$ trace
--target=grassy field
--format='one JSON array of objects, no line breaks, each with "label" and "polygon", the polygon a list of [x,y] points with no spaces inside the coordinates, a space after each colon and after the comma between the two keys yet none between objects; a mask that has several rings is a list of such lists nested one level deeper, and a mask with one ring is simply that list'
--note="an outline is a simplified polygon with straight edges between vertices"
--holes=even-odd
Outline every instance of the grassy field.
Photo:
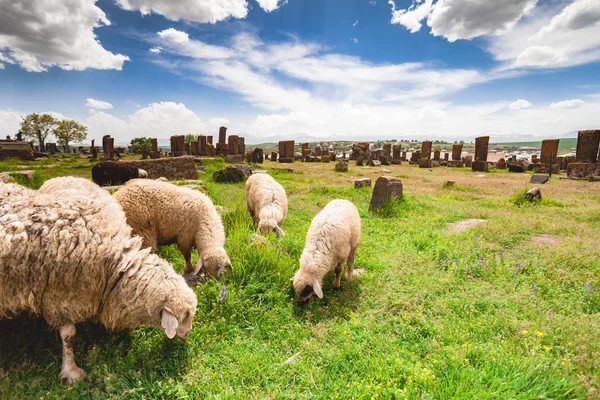
[{"label": "grassy field", "polygon": [[[517,142],[496,143],[497,147],[533,147],[541,148],[542,141]],[[570,151],[571,148],[575,148],[577,144],[577,138],[561,138],[559,144],[559,150],[562,150],[562,153]]]},{"label": "grassy field", "polygon": [[[253,243],[251,220],[245,208],[243,184],[215,184],[211,172],[223,166],[222,160],[208,161],[201,176],[214,202],[225,207],[226,247],[233,263],[232,273],[219,282],[211,281],[194,288],[200,301],[192,332],[186,341],[169,340],[160,330],[145,328],[111,334],[93,323],[79,325],[75,359],[89,373],[86,381],[69,388],[59,381],[61,343],[57,332],[48,329],[42,320],[25,316],[0,322],[0,399],[158,398],[261,399],[313,398],[322,399],[415,399],[600,398],[600,184],[564,180],[557,174],[542,188],[543,200],[533,204],[522,199],[530,175],[493,171],[483,174],[460,168],[421,169],[407,165],[385,167],[404,184],[404,197],[387,205],[385,214],[372,214],[368,209],[371,190],[352,188],[352,178],[381,176],[378,167],[356,167],[352,162],[348,173],[333,173],[333,164],[279,164],[266,161],[262,166],[287,189],[291,211],[282,226],[287,235],[281,238],[270,236],[265,244]],[[356,204],[362,217],[362,235],[355,266],[366,270],[349,284],[342,278],[342,290],[332,290],[332,276],[325,278],[324,300],[313,300],[304,308],[296,307],[291,284],[311,219],[330,199],[347,198]],[[69,174],[90,177],[91,162],[71,156],[28,165],[36,169],[34,188],[50,177]],[[451,232],[447,225],[470,217],[488,221],[461,232]],[[181,271],[183,260],[175,247],[163,247],[159,253]],[[19,164],[0,162],[0,171],[19,169]],[[452,188],[442,188],[446,180],[457,181]]]}]

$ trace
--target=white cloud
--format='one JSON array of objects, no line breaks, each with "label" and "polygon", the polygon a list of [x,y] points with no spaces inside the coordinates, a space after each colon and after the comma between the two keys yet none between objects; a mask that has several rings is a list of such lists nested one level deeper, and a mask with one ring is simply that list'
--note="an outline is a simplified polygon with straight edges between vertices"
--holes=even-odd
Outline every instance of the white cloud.
[{"label": "white cloud", "polygon": [[168,40],[178,44],[185,44],[189,42],[189,36],[186,32],[179,31],[173,28],[168,28],[168,29],[158,32],[158,36],[166,40]]},{"label": "white cloud", "polygon": [[358,39],[356,38],[352,38],[351,41],[355,44],[359,43]]},{"label": "white cloud", "polygon": [[529,17],[522,20],[509,32],[503,35],[490,38],[487,49],[495,59],[504,63],[500,68],[507,69],[530,67],[539,68],[548,68],[565,67],[583,64],[600,60],[600,18],[598,17],[600,0],[575,0],[569,5],[565,7],[565,1],[540,3]]},{"label": "white cloud", "polygon": [[418,117],[419,121],[430,122],[438,122],[446,119],[448,115],[442,111],[429,106],[424,106],[420,111]]},{"label": "white cloud", "polygon": [[570,100],[567,100],[559,102],[554,102],[550,104],[550,108],[569,109],[573,109],[581,107],[585,102],[583,100],[579,99],[574,99]]},{"label": "white cloud", "polygon": [[509,105],[509,109],[514,110],[516,110],[528,108],[532,106],[532,102],[531,104],[529,101],[522,99],[520,99],[514,102]]},{"label": "white cloud", "polygon": [[438,36],[443,36],[451,42],[461,39],[470,39],[484,35],[497,35],[511,30],[520,19],[535,7],[537,0],[504,0],[500,1],[482,0],[439,0],[434,6],[427,23],[433,35]]},{"label": "white cloud", "polygon": [[398,24],[402,25],[412,33],[419,31],[421,27],[421,21],[429,15],[432,9],[433,0],[425,0],[423,3],[419,4],[420,1],[411,5],[408,9],[395,10],[396,6],[394,0],[389,0],[388,2],[392,7],[392,15],[391,24]]},{"label": "white cloud", "polygon": [[4,70],[5,69],[5,65],[1,63],[0,64],[0,70]]},{"label": "white cloud", "polygon": [[352,24],[352,27],[356,27],[354,26],[358,25],[358,20],[354,20],[356,21]]},{"label": "white cloud", "polygon": [[179,0],[175,1],[169,0],[117,0],[117,2],[123,9],[134,11],[139,11],[143,15],[154,13],[162,15],[171,21],[186,20],[203,23],[215,23],[226,19],[230,17],[237,18],[245,18],[248,12],[246,0]]},{"label": "white cloud", "polygon": [[414,0],[411,6],[407,9],[396,10],[394,0],[389,0],[388,3],[392,5],[392,24],[401,24],[413,33],[419,31],[423,20],[427,18],[427,24],[431,29],[431,33],[435,36],[442,36],[451,42],[462,39],[470,39],[485,35],[497,35],[508,31],[525,15],[535,7],[537,0],[505,0],[501,1],[481,0],[439,0],[435,3],[431,0]]},{"label": "white cloud", "polygon": [[555,116],[549,117],[543,120],[544,123],[556,124],[560,124],[564,121],[565,117],[562,115],[557,115],[559,116]]},{"label": "white cloud", "polygon": [[526,49],[516,58],[516,66],[544,66],[555,65],[566,60],[566,57],[555,50],[548,46],[531,46]]},{"label": "white cloud", "polygon": [[290,122],[297,122],[312,123],[312,118],[309,114],[302,112],[292,112],[286,115],[275,114],[267,115],[258,115],[252,127],[258,130],[268,130],[279,126],[285,123]]},{"label": "white cloud", "polygon": [[230,122],[228,119],[220,117],[213,117],[208,120],[208,123],[213,126],[226,126]]},{"label": "white cloud", "polygon": [[285,3],[287,3],[287,0],[257,0],[257,1],[261,8],[262,8],[267,12],[271,12],[275,10]]},{"label": "white cloud", "polygon": [[108,132],[119,141],[128,141],[134,137],[141,136],[164,138],[176,134],[199,133],[205,126],[199,117],[182,103],[166,102],[157,102],[137,110],[132,114],[122,118],[116,117],[103,111],[98,111],[91,114],[85,121],[89,128],[90,139],[99,139]]},{"label": "white cloud", "polygon": [[124,62],[130,60],[127,56],[113,53],[105,49],[96,37],[94,30],[111,24],[103,11],[95,5],[95,1],[83,0],[71,0],[67,2],[59,0],[23,0],[21,1],[0,1],[0,48],[3,52],[2,58],[7,59],[12,63],[16,63],[26,70],[32,72],[42,72],[55,65],[66,70],[103,69],[112,69],[121,70]]},{"label": "white cloud", "polygon": [[112,109],[113,107],[114,106],[110,103],[105,101],[97,100],[96,100],[92,98],[87,98],[86,105],[88,108],[93,109]]},{"label": "white cloud", "polygon": [[[209,23],[213,24],[231,18],[242,19],[246,17],[248,13],[248,2],[245,0],[116,0],[119,5],[124,9],[132,11],[139,11],[143,15],[148,15],[153,13],[162,15],[168,19],[174,21],[184,20],[202,23]],[[271,12],[287,3],[287,0],[256,0],[260,7],[267,12]]]},{"label": "white cloud", "polygon": [[149,49],[150,52],[153,53],[157,54],[161,52],[161,48],[159,47],[154,47]]}]

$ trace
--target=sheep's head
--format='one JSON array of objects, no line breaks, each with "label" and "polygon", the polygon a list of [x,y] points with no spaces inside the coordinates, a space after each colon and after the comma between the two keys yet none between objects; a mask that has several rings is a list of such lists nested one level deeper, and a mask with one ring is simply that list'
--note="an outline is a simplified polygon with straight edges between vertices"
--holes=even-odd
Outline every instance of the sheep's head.
[{"label": "sheep's head", "polygon": [[153,254],[149,254],[149,249],[145,249],[126,259],[125,271],[120,274],[102,310],[101,320],[104,325],[111,329],[133,329],[141,325],[153,327],[163,330],[169,338],[177,337],[185,338],[190,332],[197,305],[197,297],[181,276],[175,272],[169,263]]},{"label": "sheep's head", "polygon": [[310,297],[315,296],[315,295],[319,298],[323,298],[323,294],[321,285],[320,281],[309,276],[310,277],[303,276],[302,271],[298,271],[292,280],[294,288],[296,295],[296,299],[297,305],[302,306],[308,303]]},{"label": "sheep's head", "polygon": [[148,178],[148,174],[147,171],[146,171],[142,169],[138,169],[138,178]]},{"label": "sheep's head", "polygon": [[285,236],[285,234],[283,230],[282,230],[274,219],[269,219],[265,220],[260,220],[259,224],[258,225],[258,229],[261,234],[265,234],[269,232],[274,232],[278,235],[281,236]]},{"label": "sheep's head", "polygon": [[185,283],[183,279],[180,279],[179,286],[179,292],[165,302],[162,307],[160,313],[160,327],[170,339],[176,336],[183,339],[188,335],[192,328],[192,322],[196,312],[197,298],[195,294]]},{"label": "sheep's head", "polygon": [[214,247],[199,254],[198,262],[194,273],[198,273],[202,269],[209,275],[217,279],[227,272],[231,269],[231,262],[223,247]]}]

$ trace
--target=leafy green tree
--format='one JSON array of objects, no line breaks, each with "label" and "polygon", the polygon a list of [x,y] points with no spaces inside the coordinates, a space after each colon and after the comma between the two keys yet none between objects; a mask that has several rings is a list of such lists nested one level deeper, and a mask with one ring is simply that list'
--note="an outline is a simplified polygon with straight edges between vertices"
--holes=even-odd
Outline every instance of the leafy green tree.
[{"label": "leafy green tree", "polygon": [[188,143],[193,142],[191,141],[196,141],[197,137],[197,135],[191,134],[186,134],[185,137],[185,142]]},{"label": "leafy green tree", "polygon": [[130,143],[129,150],[131,153],[136,154],[141,154],[142,145],[144,145],[145,144],[149,152],[151,149],[151,143],[150,138],[144,137],[136,137],[138,138],[133,138]]},{"label": "leafy green tree", "polygon": [[40,152],[45,152],[45,142],[47,138],[54,130],[57,126],[59,121],[51,115],[46,113],[42,114],[32,113],[23,117],[20,126],[20,130],[25,137],[30,138],[37,138],[39,145]]},{"label": "leafy green tree", "polygon": [[62,145],[64,150],[66,152],[71,141],[81,142],[87,138],[87,126],[79,123],[77,121],[64,119],[59,121],[57,126],[54,130],[54,134]]}]

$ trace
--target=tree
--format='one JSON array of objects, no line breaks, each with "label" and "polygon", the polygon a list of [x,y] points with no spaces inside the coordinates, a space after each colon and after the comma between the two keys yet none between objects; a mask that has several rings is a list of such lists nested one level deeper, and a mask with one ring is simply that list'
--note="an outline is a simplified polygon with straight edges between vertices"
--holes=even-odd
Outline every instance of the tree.
[{"label": "tree", "polygon": [[185,142],[188,143],[192,142],[197,140],[197,135],[191,134],[186,134],[185,137]]},{"label": "tree", "polygon": [[49,114],[45,113],[40,115],[41,114],[31,113],[22,118],[20,130],[25,137],[33,138],[37,138],[39,145],[39,150],[43,153],[45,150],[45,142],[47,138],[55,129],[59,121]]},{"label": "tree", "polygon": [[134,138],[131,140],[129,148],[130,148],[130,152],[134,154],[141,154],[142,145],[146,144],[146,146],[149,152],[151,148],[151,143],[150,138],[144,137],[137,137],[139,138]]},{"label": "tree", "polygon": [[58,121],[58,126],[54,130],[54,134],[62,145],[65,152],[68,150],[69,142],[74,141],[80,142],[87,138],[87,126],[81,124],[76,121],[72,120],[65,120],[67,119]]}]

